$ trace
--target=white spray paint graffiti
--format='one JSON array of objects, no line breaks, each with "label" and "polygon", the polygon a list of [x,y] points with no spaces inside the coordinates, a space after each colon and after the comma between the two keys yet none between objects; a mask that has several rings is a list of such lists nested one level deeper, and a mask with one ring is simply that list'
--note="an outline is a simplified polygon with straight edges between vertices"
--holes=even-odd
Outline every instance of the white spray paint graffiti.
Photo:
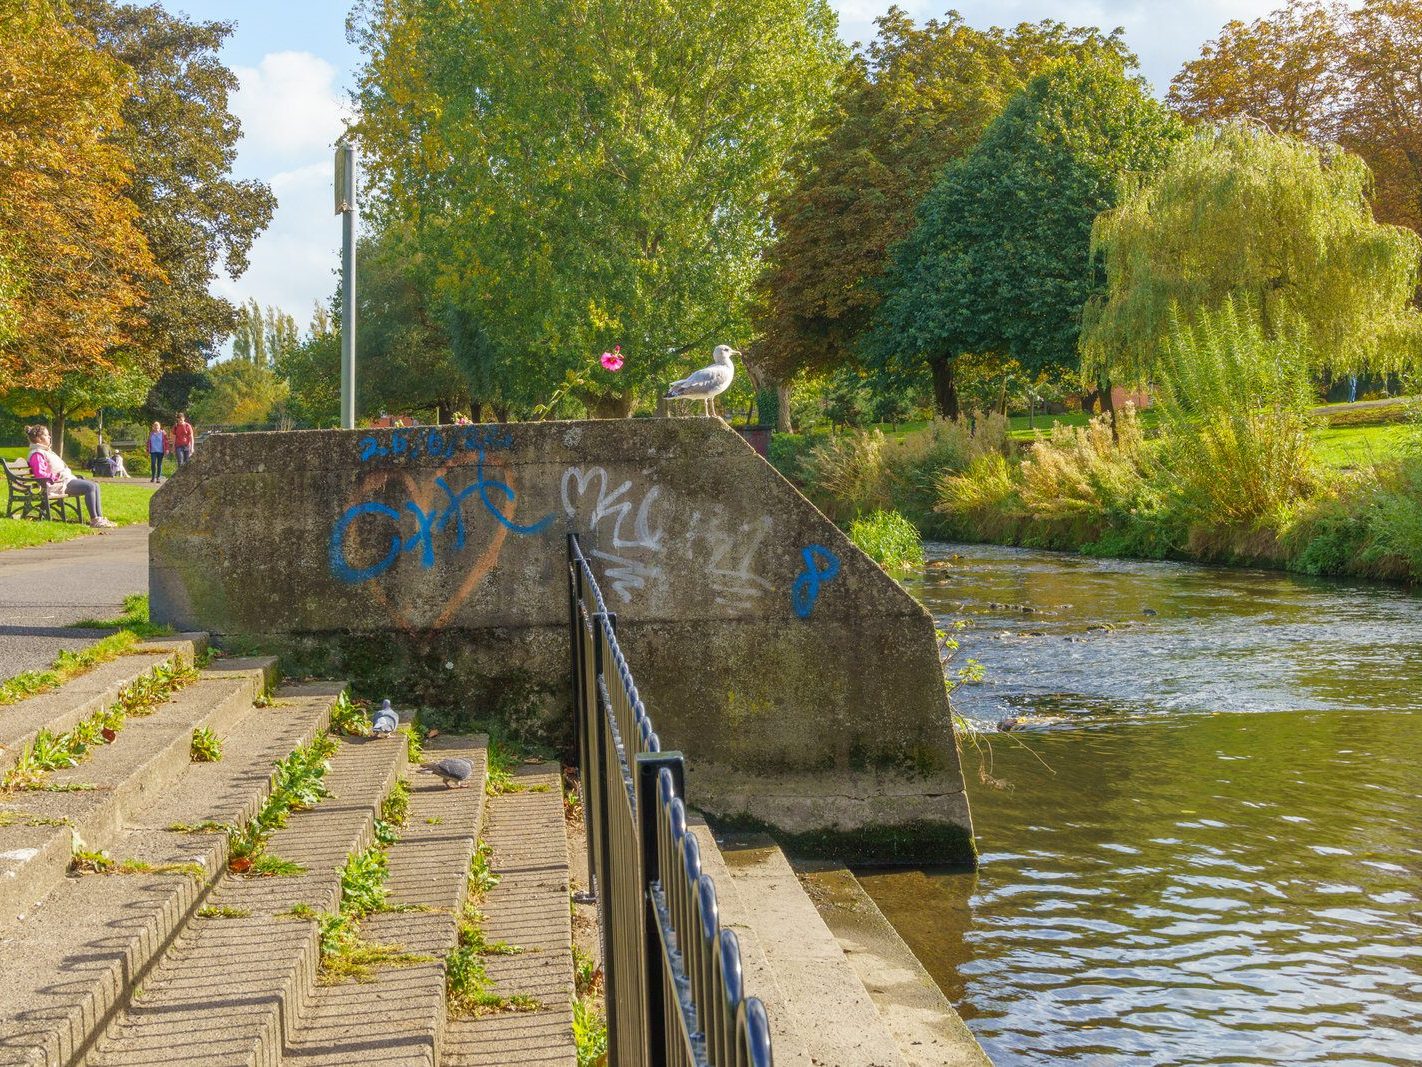
[{"label": "white spray paint graffiti", "polygon": [[[662,569],[643,557],[648,553],[660,553],[663,548],[663,528],[651,531],[650,508],[660,494],[660,486],[651,486],[636,507],[630,530],[625,529],[628,517],[633,512],[634,502],[628,494],[632,486],[630,478],[609,492],[607,471],[602,467],[582,468],[571,467],[564,472],[561,489],[563,508],[570,518],[584,517],[589,531],[596,534],[603,521],[612,517],[610,549],[590,549],[588,554],[607,564],[606,575],[613,589],[624,603],[630,601],[632,591],[644,589],[650,581],[659,581],[664,575]],[[590,513],[583,502],[592,487],[596,487],[596,495]]]},{"label": "white spray paint graffiti", "polygon": [[[638,499],[630,478],[613,487],[604,467],[567,467],[560,486],[564,513],[597,541],[597,546],[584,546],[589,556],[604,564],[607,583],[624,604],[631,601],[633,592],[660,590],[666,579],[666,554],[670,549],[666,530],[660,522],[653,528],[652,506],[661,498],[661,486],[651,485]],[[677,553],[684,553],[690,569],[704,572],[716,603],[744,608],[755,604],[762,595],[775,589],[772,583],[755,572],[755,558],[772,531],[773,521],[768,515],[744,524],[727,520],[725,508],[716,507],[710,512],[693,511],[684,540],[678,537]]]},{"label": "white spray paint graffiti", "polygon": [[755,603],[762,594],[774,589],[770,582],[753,572],[754,558],[771,531],[773,523],[768,515],[753,522],[742,524],[735,533],[728,532],[721,517],[706,518],[699,512],[693,512],[688,539],[705,541],[708,551],[705,570],[718,603],[744,607]]}]

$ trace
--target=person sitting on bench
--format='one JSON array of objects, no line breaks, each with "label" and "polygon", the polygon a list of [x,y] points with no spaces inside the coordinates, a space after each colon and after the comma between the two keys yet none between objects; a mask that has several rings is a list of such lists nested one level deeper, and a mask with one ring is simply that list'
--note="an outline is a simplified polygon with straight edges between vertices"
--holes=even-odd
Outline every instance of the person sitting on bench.
[{"label": "person sitting on bench", "polygon": [[27,436],[31,444],[28,461],[31,472],[37,481],[44,486],[47,497],[52,500],[70,496],[80,496],[87,505],[91,527],[110,528],[117,524],[103,517],[98,484],[94,481],[76,478],[65,463],[50,447],[51,442],[48,428],[42,425],[26,427]]}]

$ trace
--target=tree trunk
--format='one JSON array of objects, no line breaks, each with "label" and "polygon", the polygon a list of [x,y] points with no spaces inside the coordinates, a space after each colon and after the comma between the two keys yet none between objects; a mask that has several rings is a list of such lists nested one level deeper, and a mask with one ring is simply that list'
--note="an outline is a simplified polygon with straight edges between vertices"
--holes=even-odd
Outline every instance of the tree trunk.
[{"label": "tree trunk", "polygon": [[1119,435],[1117,421],[1117,413],[1114,401],[1112,384],[1109,379],[1104,379],[1100,387],[1098,394],[1103,412],[1109,413],[1112,433],[1113,442],[1119,442]]},{"label": "tree trunk", "polygon": [[444,400],[439,400],[436,404],[436,420],[439,425],[447,425],[454,423],[453,406],[450,402]]},{"label": "tree trunk", "polygon": [[52,449],[62,458],[64,457],[65,436],[67,421],[67,413],[62,407],[54,410],[51,422]]},{"label": "tree trunk", "polygon": [[960,413],[958,396],[956,386],[954,361],[952,357],[937,357],[930,362],[932,372],[935,403],[939,414],[950,420],[957,420]]},{"label": "tree trunk", "polygon": [[492,406],[496,422],[499,423],[509,423],[509,418],[510,410],[507,405],[494,404]]},{"label": "tree trunk", "polygon": [[476,400],[470,400],[470,406],[469,417],[473,423],[481,423],[485,421],[485,406],[482,401]]},{"label": "tree trunk", "polygon": [[791,417],[791,390],[789,384],[781,383],[776,386],[777,396],[777,422],[776,429],[783,433],[793,433],[793,428]]},{"label": "tree trunk", "polygon": [[590,416],[597,419],[617,419],[630,417],[635,399],[635,392],[630,390],[625,393],[608,396],[593,396],[585,398]]}]

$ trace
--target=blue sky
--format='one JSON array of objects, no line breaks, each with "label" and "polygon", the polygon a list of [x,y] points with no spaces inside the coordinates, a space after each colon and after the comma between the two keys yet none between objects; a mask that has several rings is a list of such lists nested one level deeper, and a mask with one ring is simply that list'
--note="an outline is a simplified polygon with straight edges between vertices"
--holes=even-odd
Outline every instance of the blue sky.
[{"label": "blue sky", "polygon": [[[253,246],[250,269],[240,280],[219,279],[214,289],[236,301],[251,297],[294,314],[303,326],[309,321],[314,302],[325,302],[334,290],[334,270],[339,264],[340,224],[331,207],[331,150],[340,131],[345,98],[359,55],[344,37],[349,0],[166,0],[169,7],[195,18],[236,21],[224,55],[243,85],[232,105],[245,126],[237,165],[238,173],[270,182],[280,204],[272,225]],[[1123,26],[1149,80],[1162,94],[1174,72],[1232,17],[1249,21],[1280,5],[1276,0],[1061,0],[945,0],[941,3],[899,0],[916,19],[927,19],[955,7],[974,25],[1005,25],[1051,17],[1074,25]],[[849,41],[870,39],[873,19],[887,8],[889,0],[830,0],[841,16],[841,35]]]}]

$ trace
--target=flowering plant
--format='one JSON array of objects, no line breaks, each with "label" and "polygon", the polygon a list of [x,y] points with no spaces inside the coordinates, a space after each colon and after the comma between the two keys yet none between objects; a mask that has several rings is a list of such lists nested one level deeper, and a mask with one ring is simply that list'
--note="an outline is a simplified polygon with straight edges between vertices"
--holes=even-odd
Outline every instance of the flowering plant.
[{"label": "flowering plant", "polygon": [[[535,407],[534,414],[539,421],[546,419],[556,408],[559,402],[574,388],[584,389],[593,383],[589,370],[579,371],[568,370],[564,381],[546,402]],[[611,350],[602,352],[598,362],[604,370],[615,373],[621,370],[625,363],[620,344],[615,344]]]}]

